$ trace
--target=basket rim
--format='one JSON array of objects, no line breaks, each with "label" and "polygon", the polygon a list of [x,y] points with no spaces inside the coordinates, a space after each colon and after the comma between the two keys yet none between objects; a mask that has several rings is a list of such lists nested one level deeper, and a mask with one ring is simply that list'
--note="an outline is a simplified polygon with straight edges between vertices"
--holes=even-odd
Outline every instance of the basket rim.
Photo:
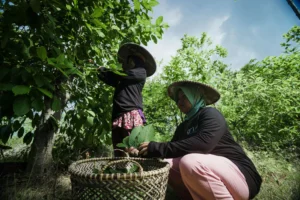
[{"label": "basket rim", "polygon": [[[97,181],[110,180],[131,180],[142,179],[144,178],[153,176],[164,173],[169,171],[171,165],[167,162],[156,158],[143,158],[127,157],[129,158],[123,157],[102,157],[100,158],[93,158],[80,160],[75,162],[70,165],[68,170],[71,175],[71,179],[82,180]],[[116,173],[108,174],[104,173],[94,174],[90,174],[76,170],[76,166],[80,164],[85,163],[97,161],[119,160],[121,159],[125,159],[137,161],[152,161],[166,164],[166,166],[162,167],[162,168],[149,171],[138,172],[130,173]]]}]

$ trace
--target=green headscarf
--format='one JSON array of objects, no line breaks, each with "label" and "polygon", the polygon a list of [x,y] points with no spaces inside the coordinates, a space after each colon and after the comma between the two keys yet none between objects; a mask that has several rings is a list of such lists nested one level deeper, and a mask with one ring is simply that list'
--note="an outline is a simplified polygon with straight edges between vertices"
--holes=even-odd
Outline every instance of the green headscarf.
[{"label": "green headscarf", "polygon": [[185,119],[186,120],[188,120],[196,114],[199,110],[200,109],[206,106],[206,105],[205,101],[203,97],[199,92],[197,88],[191,87],[182,87],[182,86],[176,88],[175,96],[174,98],[177,103],[178,99],[178,93],[179,89],[181,89],[189,101],[192,105],[192,107],[188,113],[186,114]]}]

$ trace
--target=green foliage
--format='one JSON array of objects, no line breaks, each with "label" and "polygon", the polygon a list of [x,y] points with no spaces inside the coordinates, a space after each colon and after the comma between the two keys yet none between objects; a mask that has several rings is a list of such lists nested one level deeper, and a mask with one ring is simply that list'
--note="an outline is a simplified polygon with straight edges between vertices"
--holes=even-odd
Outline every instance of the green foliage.
[{"label": "green foliage", "polygon": [[[64,136],[58,138],[56,149],[61,148],[60,154],[67,148],[72,152],[78,152],[80,148],[95,146],[102,144],[109,144],[111,97],[112,90],[98,81],[95,66],[91,66],[86,61],[91,58],[101,65],[106,65],[116,71],[114,64],[117,60],[116,55],[119,46],[125,42],[131,42],[147,44],[150,40],[162,37],[163,31],[167,26],[159,17],[160,24],[152,23],[153,19],[148,14],[159,3],[155,0],[143,1],[135,1],[133,10],[133,2],[129,0],[115,1],[111,0],[107,1],[94,0],[90,1],[63,1],[51,0],[47,1],[33,0],[22,0],[18,1],[6,1],[0,3],[0,40],[1,44],[0,53],[0,122],[1,130],[0,139],[5,143],[17,130],[11,128],[14,121],[24,122],[23,118],[32,121],[33,132],[25,130],[17,132],[20,137],[25,137],[24,142],[29,144],[36,135],[34,131],[39,131],[43,126],[49,129],[43,129],[44,133],[60,130]],[[61,121],[60,117],[62,112],[65,118]],[[71,145],[65,144],[65,140],[69,141]],[[44,126],[49,123],[52,126]]]},{"label": "green foliage", "polygon": [[26,114],[30,111],[30,98],[29,100],[28,96],[20,96],[16,98],[15,99],[13,105],[13,110],[16,116],[22,116]]},{"label": "green foliage", "polygon": [[285,52],[288,53],[299,52],[300,38],[300,26],[295,26],[288,31],[288,33],[284,34],[284,38],[286,39],[286,42],[282,43],[281,46],[285,48]]},{"label": "green foliage", "polygon": [[299,130],[300,126],[299,122],[300,110],[299,111],[300,93],[296,88],[300,88],[300,81],[299,70],[300,56],[297,52],[289,55],[284,55],[276,57],[269,57],[260,62],[251,62],[238,72],[230,74],[225,78],[219,86],[219,90],[221,91],[222,97],[219,107],[225,115],[228,121],[232,131],[236,138],[241,141],[245,140],[257,148],[270,149],[281,151],[281,149],[288,149],[292,152],[296,150],[300,143],[300,137]]},{"label": "green foliage", "polygon": [[18,86],[14,86],[12,89],[12,92],[16,95],[28,94],[30,90],[30,87],[22,85],[16,85]]},{"label": "green foliage", "polygon": [[146,114],[147,123],[152,124],[159,134],[155,136],[159,136],[158,141],[164,141],[169,140],[174,132],[176,127],[175,126],[179,124],[177,116],[181,116],[175,104],[171,102],[167,94],[167,85],[162,82],[161,79],[155,79],[150,82],[146,82],[146,84],[143,90],[144,102],[144,110]]},{"label": "green foliage", "polygon": [[[45,132],[58,131],[54,147],[54,158],[62,162],[69,162],[87,150],[101,148],[111,144],[110,132],[111,126],[111,109],[113,89],[99,81],[97,77],[97,67],[85,62],[91,58],[98,64],[106,66],[116,73],[120,66],[116,64],[116,54],[120,45],[128,41],[146,45],[151,40],[155,42],[162,37],[164,29],[168,27],[161,16],[154,20],[148,15],[158,3],[156,0],[86,1],[56,1],[22,0],[0,2],[0,9],[0,138],[2,143],[8,143],[11,138],[18,136],[28,145],[32,142],[37,131],[44,127],[50,127]],[[227,52],[223,47],[214,45],[205,32],[198,38],[185,35],[182,39],[182,46],[168,64],[164,66],[162,74],[147,82],[143,91],[144,101],[144,109],[148,123],[154,126],[150,129],[138,128],[123,142],[122,147],[137,146],[142,142],[153,139],[138,137],[142,131],[161,133],[155,136],[155,140],[165,141],[170,139],[175,129],[184,118],[167,94],[167,87],[172,82],[185,79],[203,82],[215,87],[221,92],[221,100],[216,105],[225,116],[233,134],[238,141],[250,143],[252,148],[266,149],[278,152],[284,150],[299,153],[300,139],[299,109],[300,67],[299,41],[300,27],[295,25],[284,37],[286,41],[282,43],[285,53],[280,56],[266,58],[261,61],[252,60],[240,70],[235,72],[229,71],[221,59],[227,56]],[[274,163],[266,158],[268,163]]]},{"label": "green foliage", "polygon": [[214,83],[219,75],[228,67],[219,59],[227,56],[227,50],[220,46],[214,46],[211,40],[206,33],[202,33],[200,38],[188,36],[186,35],[181,39],[182,43],[182,47],[178,50],[176,56],[174,56],[168,65],[164,67],[164,72],[162,75],[162,80],[169,84],[175,81],[186,79],[199,81],[207,83]]},{"label": "green foliage", "polygon": [[155,132],[153,126],[151,124],[144,126],[140,126],[133,128],[131,134],[123,139],[122,143],[117,144],[117,147],[126,148],[132,147],[137,148],[138,148],[141,143],[146,142],[154,141],[155,136]]}]

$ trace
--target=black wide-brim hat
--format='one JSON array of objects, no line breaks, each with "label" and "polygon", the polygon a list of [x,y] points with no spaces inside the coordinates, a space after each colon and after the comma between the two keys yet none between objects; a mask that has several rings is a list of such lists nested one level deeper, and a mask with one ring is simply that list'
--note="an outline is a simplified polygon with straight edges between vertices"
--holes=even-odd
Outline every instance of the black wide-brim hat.
[{"label": "black wide-brim hat", "polygon": [[142,58],[145,62],[145,70],[146,68],[147,77],[148,77],[154,74],[156,70],[156,63],[152,55],[143,47],[137,44],[133,43],[124,43],[120,48],[118,52],[118,61],[121,63],[127,62],[127,57],[133,55],[142,57]]},{"label": "black wide-brim hat", "polygon": [[175,102],[175,98],[176,92],[178,89],[178,87],[192,87],[196,88],[203,97],[206,103],[206,105],[208,105],[216,103],[220,98],[220,93],[215,89],[208,85],[201,83],[193,81],[189,81],[186,80],[182,81],[178,81],[171,84],[168,88],[168,94]]}]

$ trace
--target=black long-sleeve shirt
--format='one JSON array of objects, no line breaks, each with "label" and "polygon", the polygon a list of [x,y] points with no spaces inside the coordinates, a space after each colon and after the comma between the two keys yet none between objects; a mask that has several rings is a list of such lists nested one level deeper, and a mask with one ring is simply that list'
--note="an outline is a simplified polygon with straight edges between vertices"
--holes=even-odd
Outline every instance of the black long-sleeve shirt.
[{"label": "black long-sleeve shirt", "polygon": [[171,142],[162,143],[154,142],[150,142],[148,146],[148,157],[173,158],[183,156],[190,153],[196,153],[211,154],[225,157],[232,161],[238,167],[245,177],[249,188],[250,198],[252,198],[259,192],[262,180],[254,165],[245,153],[241,146],[235,142],[231,134],[228,129],[227,124],[223,116],[217,109],[211,107],[207,107],[202,109],[191,119],[180,124],[176,130]]},{"label": "black long-sleeve shirt", "polygon": [[119,75],[107,70],[106,68],[101,68],[98,76],[100,80],[111,86],[115,88],[113,99],[113,104],[112,119],[115,119],[119,115],[125,112],[130,111],[134,109],[139,109],[143,110],[142,90],[144,86],[147,76],[145,68],[141,67],[137,67],[124,72],[126,76]]}]

